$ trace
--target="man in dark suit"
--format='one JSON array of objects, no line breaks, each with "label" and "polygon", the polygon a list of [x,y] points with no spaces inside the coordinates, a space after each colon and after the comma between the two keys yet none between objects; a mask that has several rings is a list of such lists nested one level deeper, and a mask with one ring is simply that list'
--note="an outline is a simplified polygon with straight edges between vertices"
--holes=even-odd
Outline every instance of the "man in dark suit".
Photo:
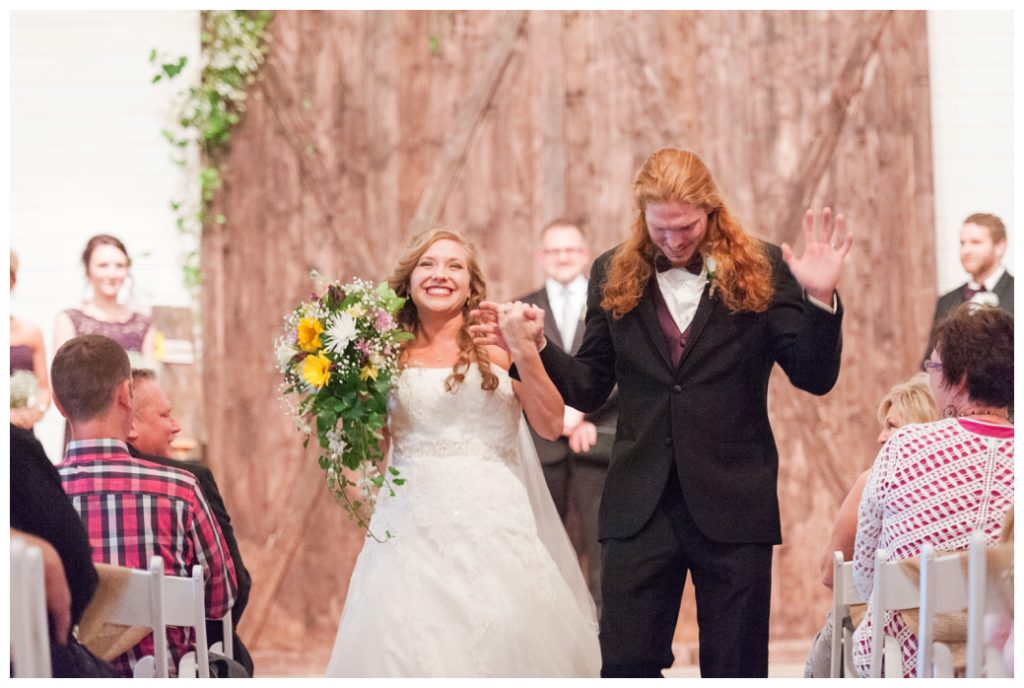
[{"label": "man in dark suit", "polygon": [[937,302],[928,344],[922,360],[928,360],[935,346],[935,327],[943,317],[962,303],[970,301],[995,306],[1013,315],[1013,277],[1002,264],[1007,242],[1005,225],[997,216],[986,213],[975,213],[966,218],[960,232],[960,259],[962,265],[971,278],[968,282],[940,297]]},{"label": "man in dark suit", "polygon": [[[813,212],[805,216],[807,243],[803,256],[749,237],[732,215],[705,165],[691,152],[666,147],[649,156],[634,180],[634,220],[631,235],[621,246],[597,258],[591,272],[584,339],[575,358],[538,337],[543,363],[567,403],[586,412],[598,408],[618,384],[619,412],[615,443],[600,509],[600,535],[604,548],[601,627],[602,677],[656,677],[673,662],[671,644],[686,576],[692,575],[696,596],[702,677],[767,676],[772,547],[782,539],[776,490],[778,455],[767,413],[767,388],[772,367],[778,362],[796,387],[821,395],[829,391],[837,379],[840,361],[842,308],[834,289],[852,240],[840,215],[833,231],[830,210],[824,210],[820,232]],[[474,330],[478,342],[503,345],[499,328],[516,320],[518,308],[483,303]],[[526,313],[540,332],[537,313]]]},{"label": "man in dark suit", "polygon": [[[237,633],[237,626],[248,600],[252,579],[244,565],[227,510],[212,472],[206,467],[196,463],[169,459],[173,438],[181,429],[171,414],[171,407],[168,397],[159,384],[153,371],[145,369],[134,369],[132,373],[133,393],[133,414],[128,446],[131,455],[152,462],[185,470],[195,476],[221,530],[223,539],[233,561],[237,582],[236,600],[231,610],[233,627],[233,658],[244,666],[250,677],[254,675],[252,658]],[[207,640],[210,645],[223,640],[223,627],[221,621],[207,621]]]},{"label": "man in dark suit", "polygon": [[[588,587],[599,612],[601,607],[601,554],[598,536],[598,509],[613,445],[616,419],[616,395],[614,391],[608,401],[594,413],[585,414],[567,405],[562,436],[554,441],[545,439],[531,430],[549,490],[564,524],[571,510],[578,516],[579,529],[569,529],[576,551],[585,558]],[[544,287],[518,299],[544,310],[544,329],[553,345],[575,354],[583,338],[582,321],[586,306],[587,282],[585,271],[591,260],[590,248],[578,224],[560,219],[550,223],[542,230],[537,258],[547,275]]]}]

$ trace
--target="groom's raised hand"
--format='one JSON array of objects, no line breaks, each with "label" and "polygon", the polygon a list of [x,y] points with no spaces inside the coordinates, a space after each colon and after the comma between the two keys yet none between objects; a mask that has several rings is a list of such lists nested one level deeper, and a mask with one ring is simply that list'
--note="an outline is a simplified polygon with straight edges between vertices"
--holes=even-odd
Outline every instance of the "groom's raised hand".
[{"label": "groom's raised hand", "polygon": [[833,225],[831,208],[825,207],[821,213],[820,232],[816,213],[809,208],[804,217],[805,233],[804,255],[796,257],[788,243],[783,243],[781,247],[783,258],[797,282],[811,296],[824,303],[831,303],[833,293],[838,282],[843,262],[853,243],[852,233],[847,231],[845,219],[842,214],[837,214]]}]

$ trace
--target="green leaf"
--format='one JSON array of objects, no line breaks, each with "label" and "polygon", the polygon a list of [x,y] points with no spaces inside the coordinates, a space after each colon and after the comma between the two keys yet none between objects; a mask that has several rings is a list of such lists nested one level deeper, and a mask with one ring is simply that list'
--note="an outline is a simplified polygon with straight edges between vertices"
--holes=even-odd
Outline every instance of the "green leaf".
[{"label": "green leaf", "polygon": [[162,69],[169,79],[178,75],[183,70],[187,63],[187,56],[181,56],[176,63],[166,63],[162,65]]},{"label": "green leaf", "polygon": [[389,465],[388,470],[390,474],[395,476],[399,475],[399,470],[394,467]]},{"label": "green leaf", "polygon": [[392,483],[397,486],[400,486],[405,484],[406,480],[401,478],[396,478],[392,480]]}]

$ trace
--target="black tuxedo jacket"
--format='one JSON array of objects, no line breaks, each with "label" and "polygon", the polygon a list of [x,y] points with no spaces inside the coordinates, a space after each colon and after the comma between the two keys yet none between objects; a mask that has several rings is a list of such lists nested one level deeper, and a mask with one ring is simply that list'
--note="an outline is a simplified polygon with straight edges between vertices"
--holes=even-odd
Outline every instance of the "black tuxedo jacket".
[{"label": "black tuxedo jacket", "polygon": [[[247,649],[242,643],[237,634],[237,626],[247,603],[251,587],[251,577],[244,564],[233,530],[230,518],[214,477],[209,468],[197,463],[176,460],[172,458],[142,453],[129,442],[128,446],[131,456],[162,465],[184,470],[195,476],[202,492],[216,519],[233,562],[237,585],[236,598],[231,610],[234,633],[234,651],[235,659],[245,666],[251,677],[253,674],[253,664]],[[207,622],[207,640],[210,645],[223,639],[223,627],[220,622]]]},{"label": "black tuxedo jacket", "polygon": [[[963,302],[963,293],[968,284],[966,283],[943,295],[938,299],[929,336],[928,346],[921,360],[929,359],[935,345],[935,327],[943,317]],[[1013,315],[1013,292],[1014,278],[1007,270],[995,285],[993,292],[999,299],[999,308]]]},{"label": "black tuxedo jacket", "polygon": [[731,313],[706,287],[689,330],[688,343],[677,367],[672,366],[664,334],[660,327],[650,285],[635,309],[616,321],[601,308],[602,291],[613,250],[598,257],[591,272],[584,339],[575,358],[548,344],[540,354],[546,368],[567,404],[586,412],[599,408],[617,383],[619,394],[619,412],[615,444],[601,503],[599,531],[601,539],[631,537],[645,525],[658,504],[674,461],[689,512],[701,532],[711,539],[728,543],[780,543],[781,535],[777,491],[778,455],[767,413],[767,387],[772,368],[777,361],[795,386],[818,395],[828,393],[837,379],[840,364],[842,305],[834,315],[807,302],[776,246],[764,244],[773,271],[774,297],[765,313]]}]

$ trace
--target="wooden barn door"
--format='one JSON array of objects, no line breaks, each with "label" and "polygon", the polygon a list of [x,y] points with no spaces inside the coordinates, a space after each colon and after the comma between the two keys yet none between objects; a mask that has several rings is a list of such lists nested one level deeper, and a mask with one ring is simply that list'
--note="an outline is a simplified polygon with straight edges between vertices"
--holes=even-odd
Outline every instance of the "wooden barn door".
[{"label": "wooden barn door", "polygon": [[[631,178],[648,154],[664,144],[690,148],[702,155],[749,232],[773,242],[789,241],[802,252],[800,220],[805,207],[829,204],[846,214],[857,240],[839,287],[845,310],[843,366],[838,386],[822,400],[794,390],[780,371],[772,379],[769,407],[780,450],[784,545],[776,549],[771,638],[804,649],[825,616],[827,593],[817,579],[817,567],[837,506],[855,478],[875,457],[875,407],[887,388],[909,376],[924,345],[934,299],[933,211],[926,19],[923,12],[276,12],[271,52],[232,146],[217,208],[228,220],[203,235],[204,391],[210,462],[220,481],[253,575],[254,589],[240,632],[260,657],[281,654],[300,673],[319,674],[325,664],[362,536],[331,501],[311,452],[305,452],[278,399],[272,350],[284,313],[311,291],[310,268],[338,277],[386,278],[408,236],[440,223],[466,231],[479,246],[492,298],[511,299],[542,281],[531,254],[537,229],[558,215],[580,218],[597,252],[621,242],[631,225]],[[692,603],[686,602],[676,640],[685,654],[696,641]]]}]

